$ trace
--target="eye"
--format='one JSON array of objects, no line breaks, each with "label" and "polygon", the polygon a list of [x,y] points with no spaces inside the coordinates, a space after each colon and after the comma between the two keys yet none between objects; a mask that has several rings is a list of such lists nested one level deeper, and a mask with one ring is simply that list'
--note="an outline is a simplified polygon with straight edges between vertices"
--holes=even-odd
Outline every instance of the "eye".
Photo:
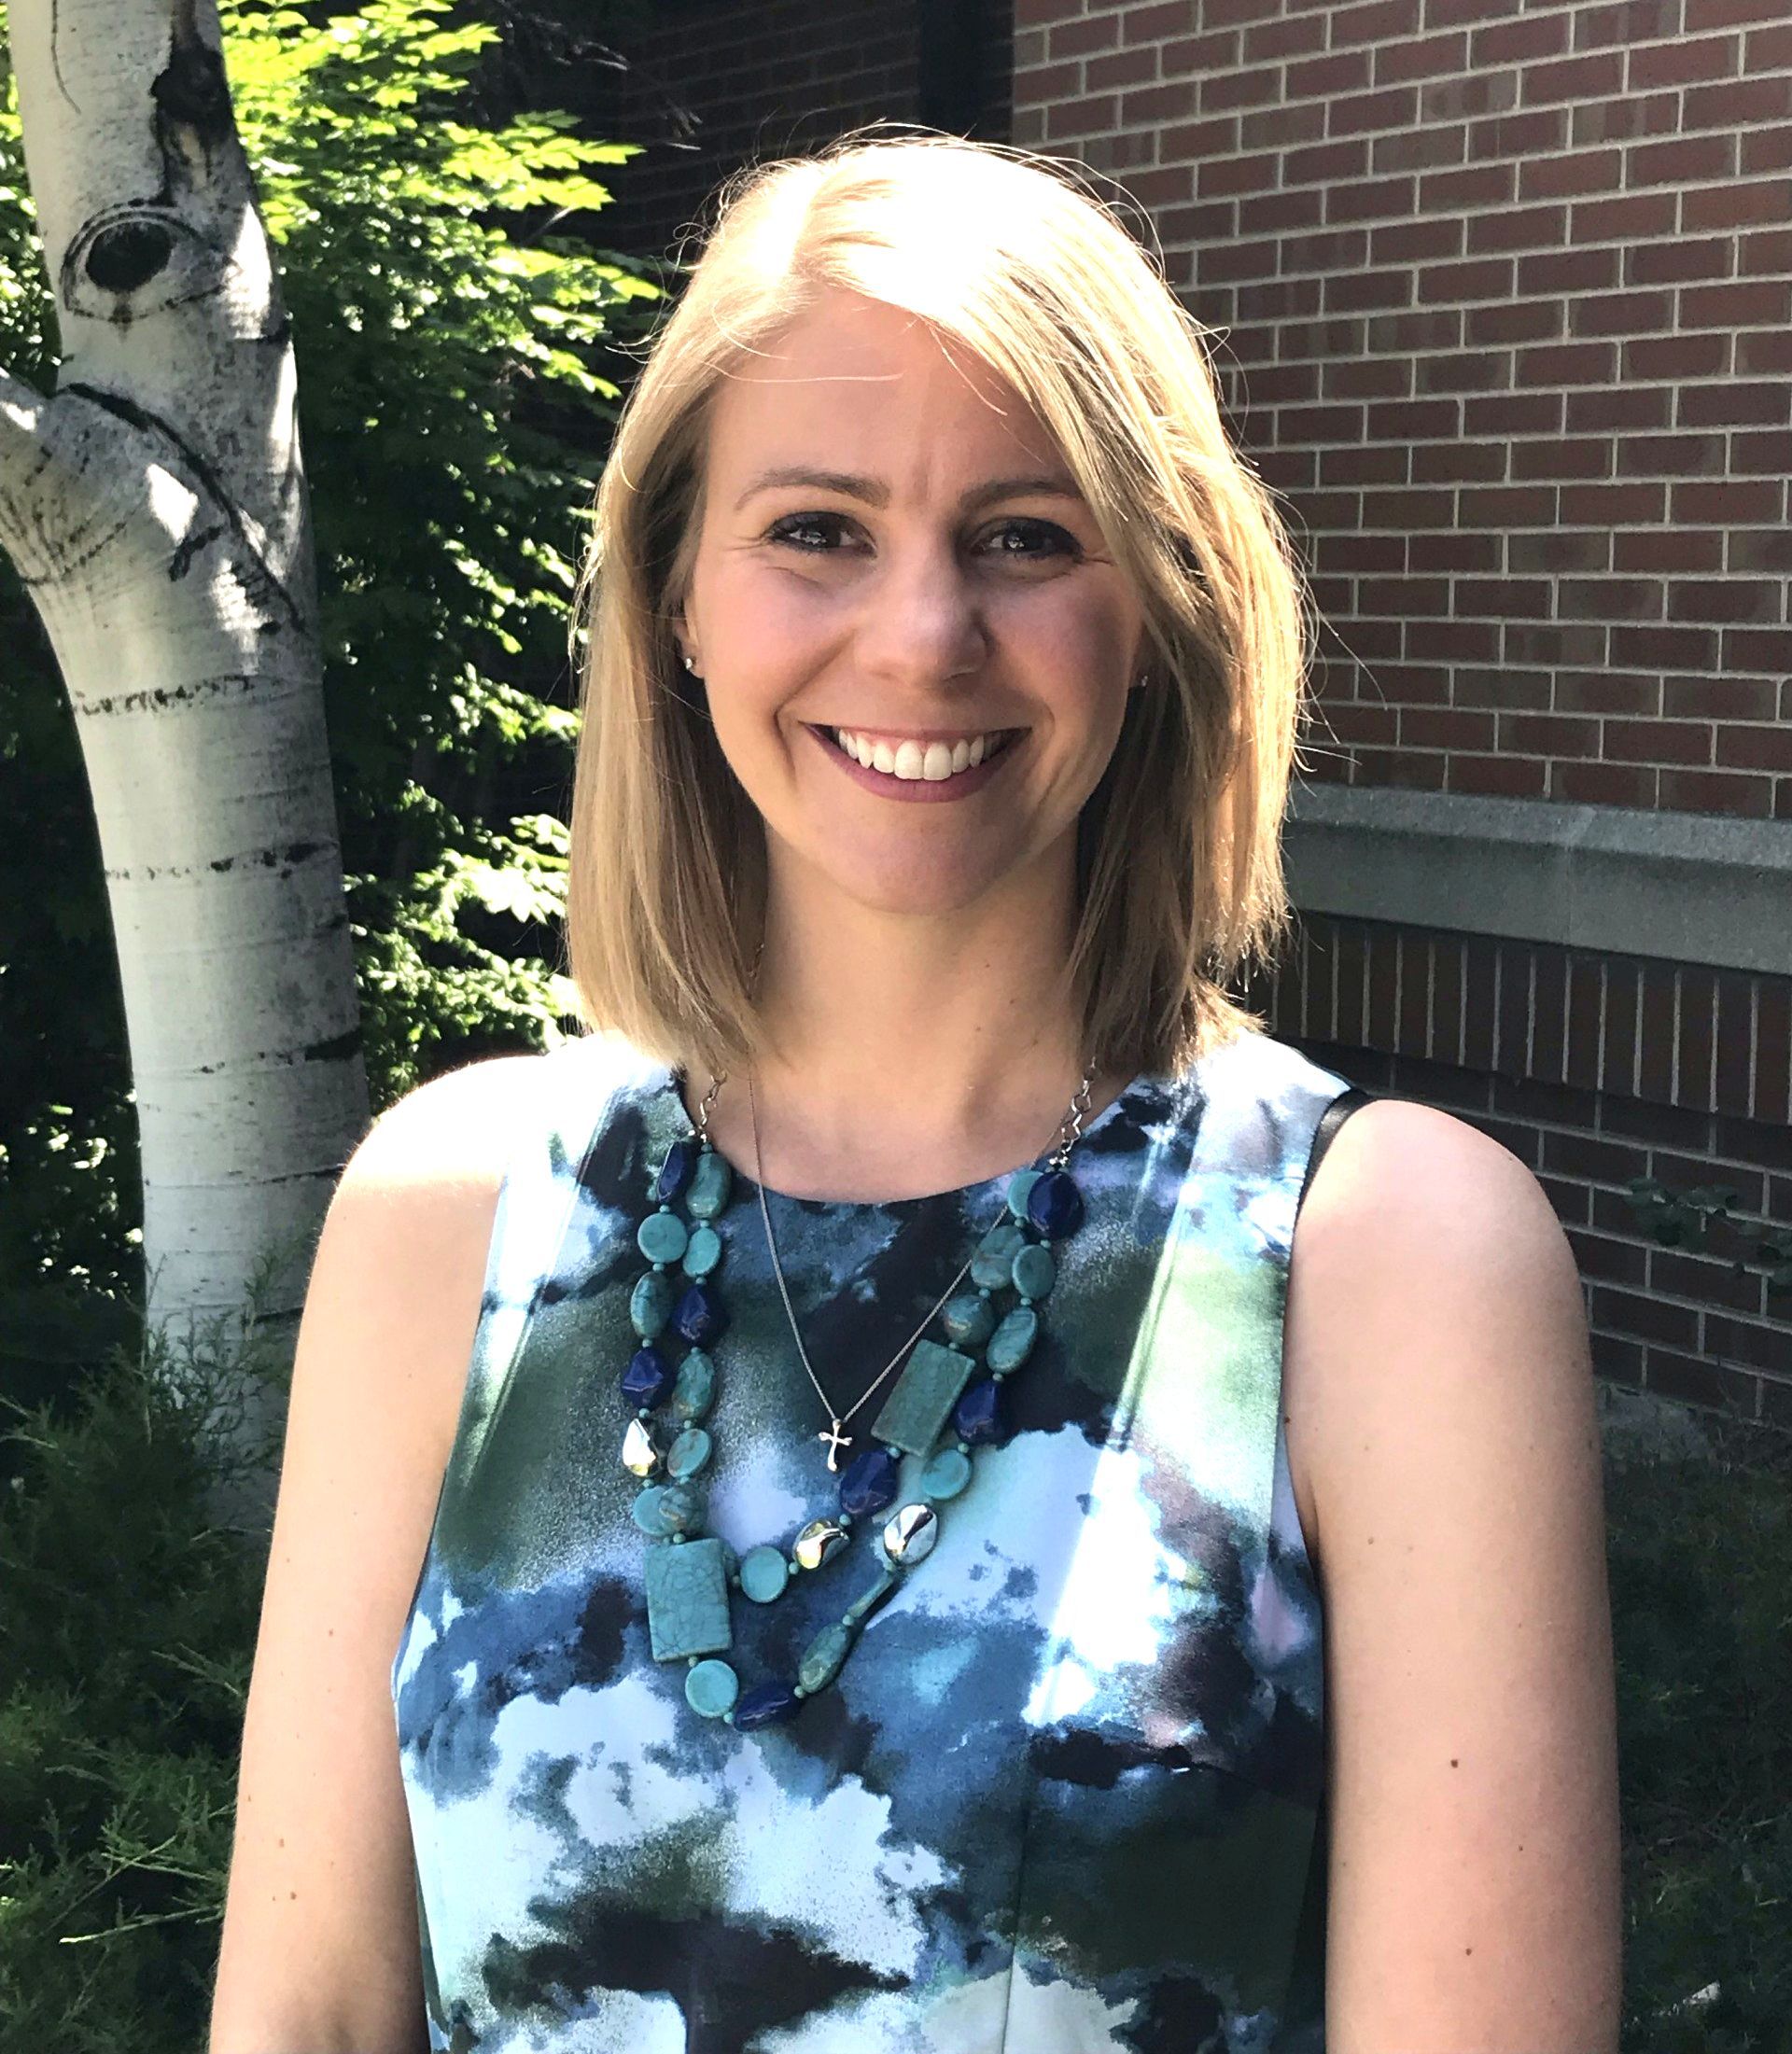
[{"label": "eye", "polygon": [[795,538],[804,532],[821,530],[832,534],[845,520],[846,516],[832,512],[814,512],[789,515],[774,524],[767,533],[769,540],[790,544],[805,553],[827,553]]},{"label": "eye", "polygon": [[1028,550],[999,548],[994,553],[1022,560],[1046,555],[1075,555],[1080,553],[1075,538],[1057,524],[1042,520],[1016,517],[1000,524],[994,533],[1029,536],[1046,547]]},{"label": "eye", "polygon": [[[1073,537],[1055,524],[1035,518],[1015,517],[998,524],[989,533],[993,537],[1019,536],[1032,547],[996,547],[991,553],[1017,561],[1040,560],[1052,556],[1075,556],[1081,553]],[[848,519],[838,512],[819,511],[788,515],[773,524],[767,532],[768,539],[790,546],[804,553],[831,553],[825,543],[818,545],[800,538],[805,535],[834,536]]]}]

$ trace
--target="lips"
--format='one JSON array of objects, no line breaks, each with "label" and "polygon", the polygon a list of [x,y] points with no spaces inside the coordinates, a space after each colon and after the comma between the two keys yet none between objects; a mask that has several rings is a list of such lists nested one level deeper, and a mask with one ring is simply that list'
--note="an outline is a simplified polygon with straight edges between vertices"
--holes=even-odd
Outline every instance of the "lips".
[{"label": "lips", "polygon": [[861,763],[836,742],[832,726],[823,727],[805,722],[805,728],[840,769],[869,790],[892,800],[928,803],[949,802],[971,797],[1000,770],[1006,758],[1029,731],[1026,729],[984,731],[1000,734],[1001,739],[978,763],[941,779],[904,779]]},{"label": "lips", "polygon": [[[845,731],[888,744],[894,752],[912,742],[924,755],[932,745],[943,742],[949,749],[977,736],[961,734],[950,735],[943,733],[888,737],[878,731],[848,729]],[[977,732],[987,741],[978,763],[989,761],[1004,752],[1027,730],[1021,729],[989,729]],[[875,768],[842,746],[838,738],[843,724],[805,723],[826,744],[861,767]],[[922,780],[910,778],[903,782],[929,781],[945,783],[947,779]],[[956,771],[951,775],[963,775],[965,771]],[[966,769],[978,766],[971,763]]]}]

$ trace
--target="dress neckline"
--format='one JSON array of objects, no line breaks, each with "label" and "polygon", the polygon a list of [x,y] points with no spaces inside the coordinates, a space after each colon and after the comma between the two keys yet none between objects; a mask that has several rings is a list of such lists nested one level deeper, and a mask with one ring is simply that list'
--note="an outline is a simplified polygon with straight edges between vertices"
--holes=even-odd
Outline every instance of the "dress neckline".
[{"label": "dress neckline", "polygon": [[[973,1208],[987,1195],[992,1199],[1020,1170],[1041,1165],[1056,1142],[1048,1142],[1034,1157],[973,1183],[922,1195],[871,1200],[791,1195],[766,1183],[762,1188],[745,1167],[727,1157],[734,1179],[750,1194],[763,1188],[769,1206],[840,1215],[879,1212],[901,1218],[957,1201]],[[1067,1166],[1074,1171],[1081,1151],[1092,1137],[1098,1135],[1155,1081],[1148,1070],[1133,1077],[1094,1120],[1084,1125]],[[694,1139],[696,1131],[679,1089],[677,1069],[669,1063],[660,1062],[652,1087],[653,1096],[665,1098],[676,1139]]]}]

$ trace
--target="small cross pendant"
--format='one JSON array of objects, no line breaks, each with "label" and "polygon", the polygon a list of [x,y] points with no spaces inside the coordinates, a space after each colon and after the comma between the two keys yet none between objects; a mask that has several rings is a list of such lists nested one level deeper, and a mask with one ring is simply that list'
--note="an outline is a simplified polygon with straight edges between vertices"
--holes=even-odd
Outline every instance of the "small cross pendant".
[{"label": "small cross pendant", "polygon": [[817,1438],[830,1443],[828,1467],[831,1473],[838,1473],[837,1454],[840,1448],[851,1445],[851,1437],[840,1432],[841,1422],[835,1419],[829,1430],[819,1432]]}]

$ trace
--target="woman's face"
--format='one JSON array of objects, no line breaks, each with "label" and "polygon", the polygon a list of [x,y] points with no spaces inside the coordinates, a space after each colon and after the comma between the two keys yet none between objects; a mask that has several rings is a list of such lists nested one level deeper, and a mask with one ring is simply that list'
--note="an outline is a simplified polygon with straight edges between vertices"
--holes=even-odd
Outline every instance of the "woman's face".
[{"label": "woman's face", "polygon": [[[705,512],[679,639],[704,678],[719,744],[765,821],[775,892],[814,877],[860,903],[893,912],[950,911],[1062,886],[1073,864],[1075,820],[1111,758],[1142,648],[1143,610],[1044,430],[1001,378],[963,351],[961,369],[924,321],[877,301],[842,291],[823,299],[717,392],[707,445]],[[842,748],[838,730],[856,736],[867,767]]]}]

